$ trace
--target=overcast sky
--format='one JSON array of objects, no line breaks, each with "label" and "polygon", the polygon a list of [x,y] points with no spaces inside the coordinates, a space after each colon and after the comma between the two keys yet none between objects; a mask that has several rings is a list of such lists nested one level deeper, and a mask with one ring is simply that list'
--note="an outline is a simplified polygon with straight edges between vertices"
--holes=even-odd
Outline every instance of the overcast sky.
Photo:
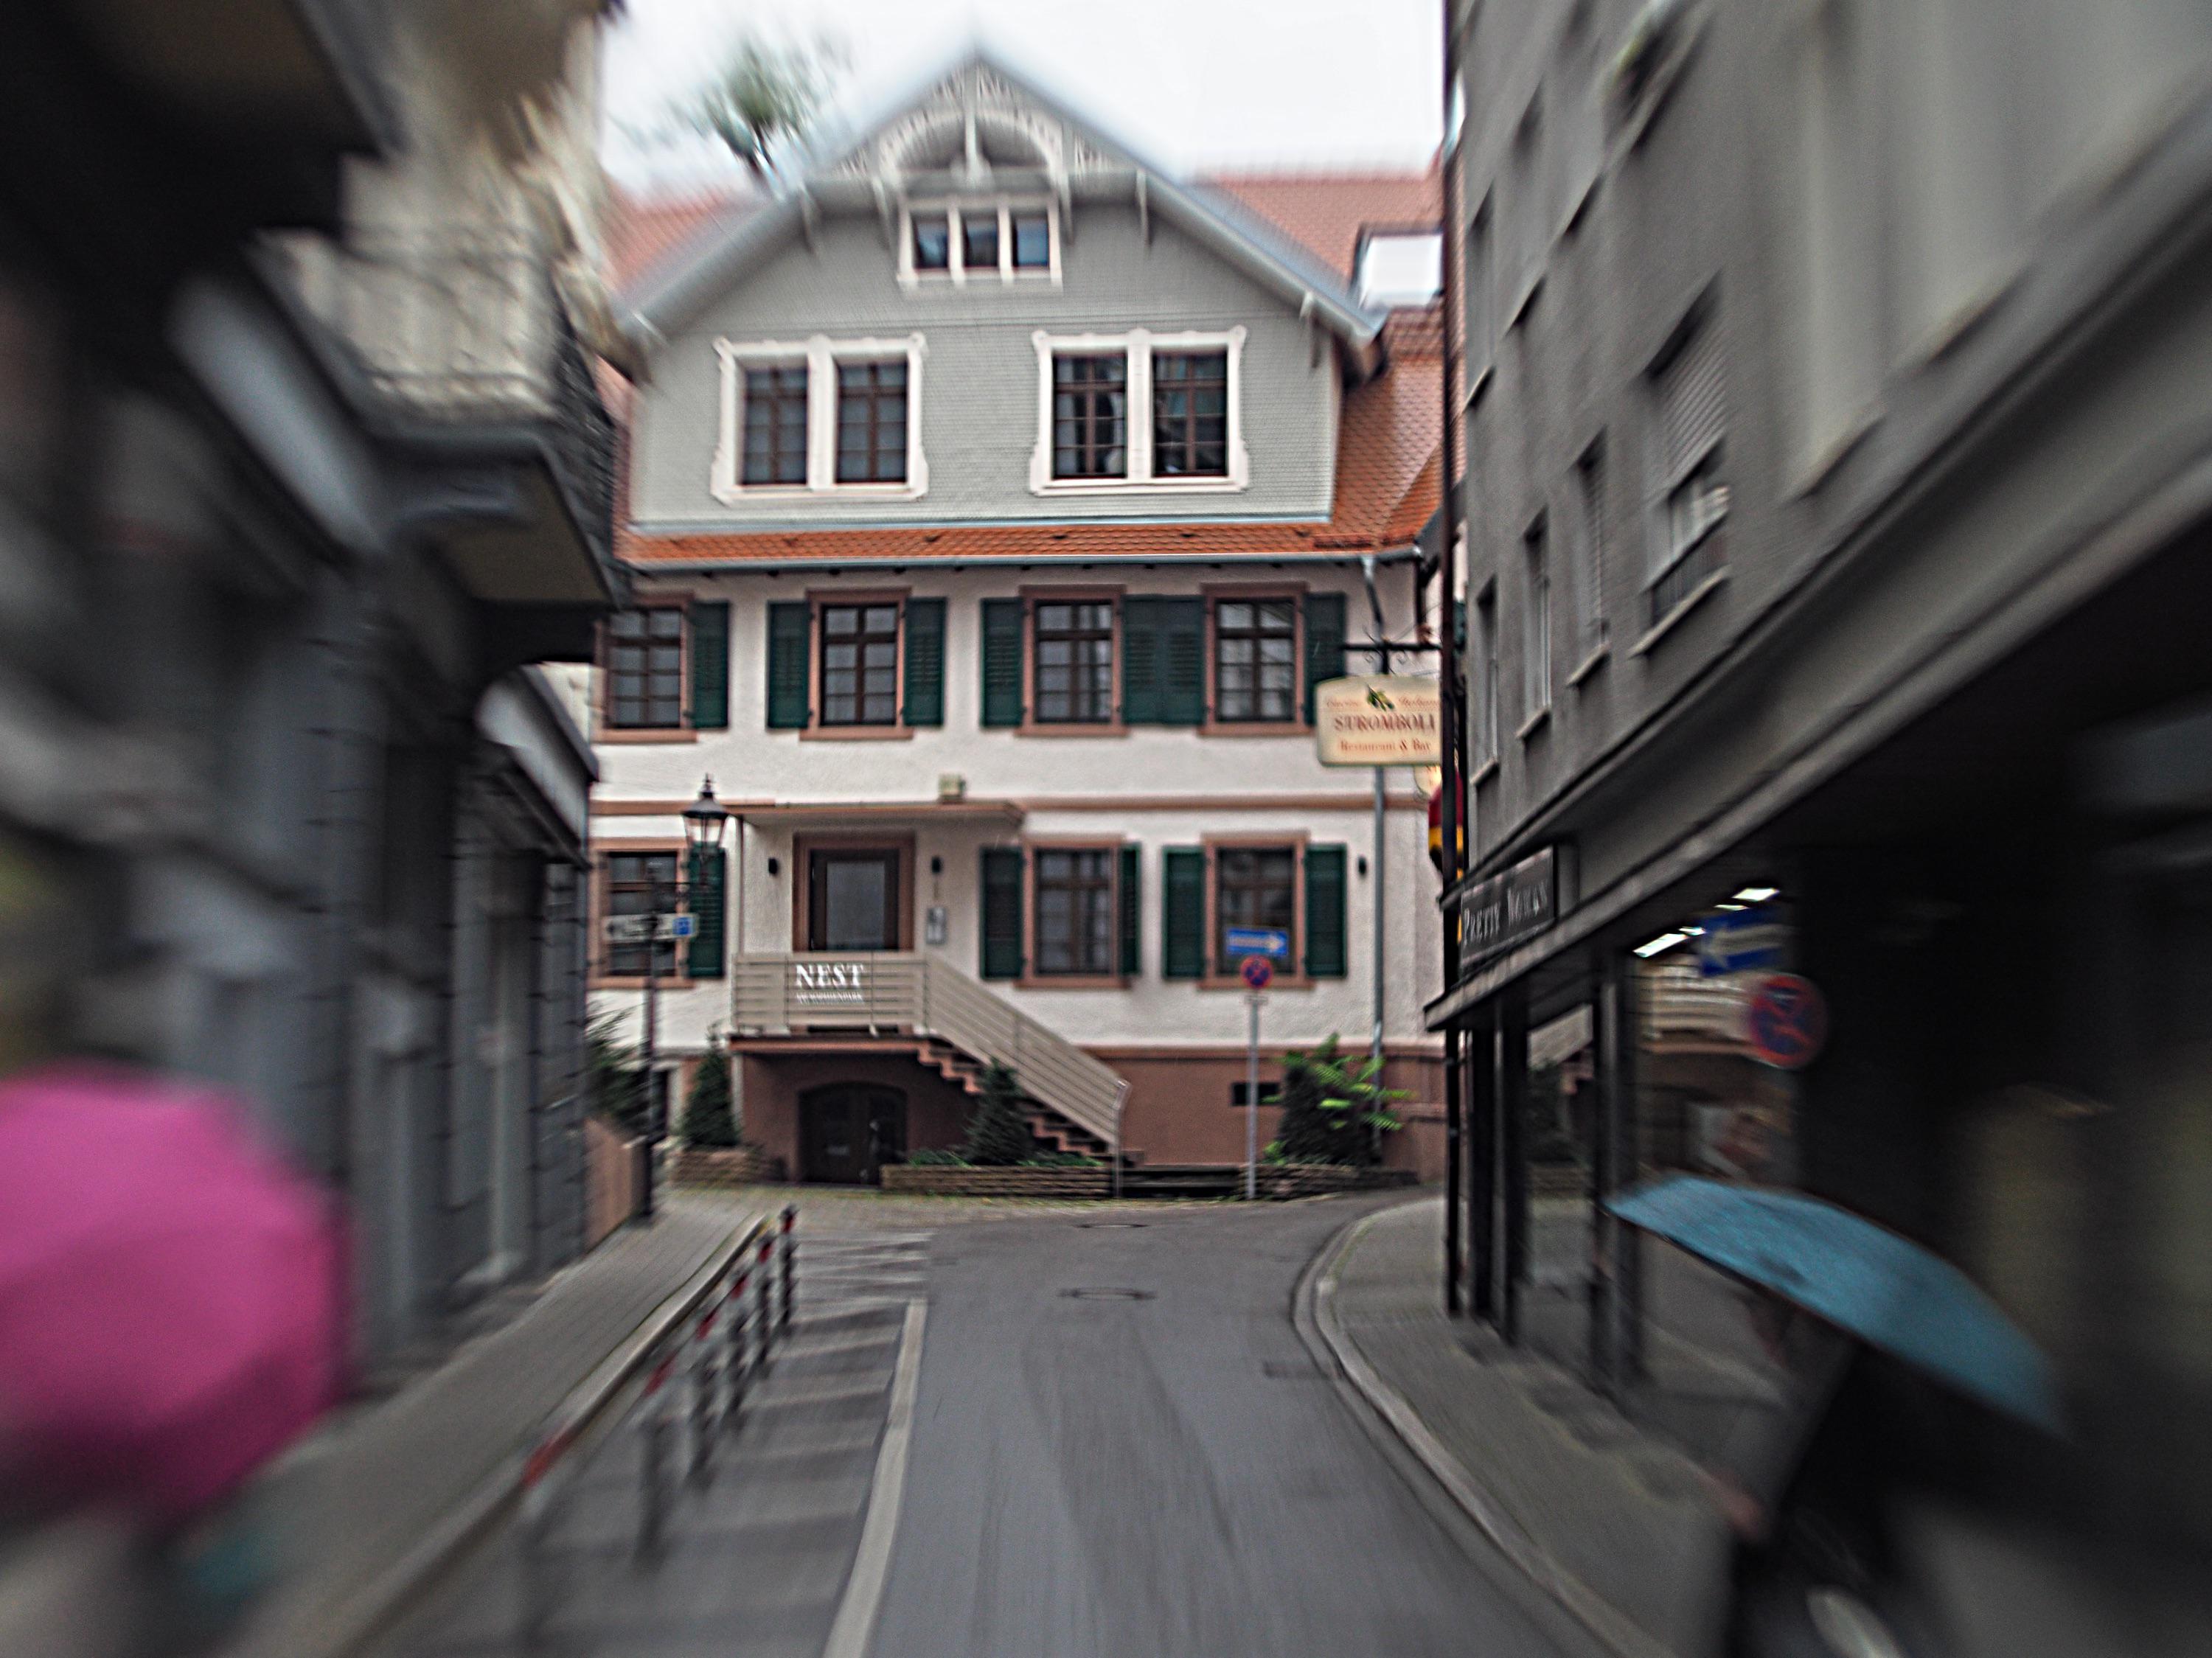
[{"label": "overcast sky", "polygon": [[842,41],[852,59],[836,118],[863,117],[927,70],[979,40],[1150,159],[1180,172],[1217,167],[1419,166],[1437,143],[1441,0],[629,0],[628,13],[611,35],[606,52],[607,166],[625,184],[678,183],[717,169],[718,154],[704,146],[641,147],[629,132],[654,126],[670,100],[698,84],[730,41],[748,27],[768,36],[809,38],[825,29]]}]

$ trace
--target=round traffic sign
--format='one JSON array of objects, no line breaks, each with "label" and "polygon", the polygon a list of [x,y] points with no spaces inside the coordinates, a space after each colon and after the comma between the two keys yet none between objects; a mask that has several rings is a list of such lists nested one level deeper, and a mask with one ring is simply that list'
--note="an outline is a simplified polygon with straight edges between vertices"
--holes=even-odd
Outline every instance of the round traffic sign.
[{"label": "round traffic sign", "polygon": [[1272,981],[1273,969],[1271,962],[1265,957],[1255,955],[1245,957],[1240,968],[1241,976],[1249,989],[1255,992],[1264,990]]},{"label": "round traffic sign", "polygon": [[1775,974],[1764,978],[1753,987],[1747,1015],[1747,1033],[1755,1057],[1769,1066],[1785,1070],[1802,1069],[1820,1054],[1827,1035],[1828,1015],[1822,993],[1807,979],[1795,974]]}]

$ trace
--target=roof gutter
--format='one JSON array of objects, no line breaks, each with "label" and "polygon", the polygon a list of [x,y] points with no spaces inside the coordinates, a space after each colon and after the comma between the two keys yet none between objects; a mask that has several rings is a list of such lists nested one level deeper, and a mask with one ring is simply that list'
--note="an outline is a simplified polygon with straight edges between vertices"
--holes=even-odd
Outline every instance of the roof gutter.
[{"label": "roof gutter", "polygon": [[1136,556],[1085,554],[963,556],[957,557],[811,557],[771,560],[623,560],[623,565],[633,575],[813,572],[827,574],[852,570],[905,569],[918,567],[952,568],[989,567],[1018,568],[1049,566],[1103,568],[1170,567],[1225,567],[1230,566],[1395,564],[1419,560],[1419,548],[1407,545],[1386,550],[1303,551],[1268,554]]}]

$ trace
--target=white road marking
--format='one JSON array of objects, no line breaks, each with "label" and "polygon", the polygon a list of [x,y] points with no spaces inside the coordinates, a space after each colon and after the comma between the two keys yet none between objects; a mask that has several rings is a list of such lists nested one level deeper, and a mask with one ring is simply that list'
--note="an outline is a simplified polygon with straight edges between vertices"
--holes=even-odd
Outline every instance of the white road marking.
[{"label": "white road marking", "polygon": [[917,1300],[908,1306],[887,1420],[879,1450],[859,1548],[823,1651],[823,1658],[865,1658],[881,1603],[899,1516],[915,1407],[927,1304]]}]

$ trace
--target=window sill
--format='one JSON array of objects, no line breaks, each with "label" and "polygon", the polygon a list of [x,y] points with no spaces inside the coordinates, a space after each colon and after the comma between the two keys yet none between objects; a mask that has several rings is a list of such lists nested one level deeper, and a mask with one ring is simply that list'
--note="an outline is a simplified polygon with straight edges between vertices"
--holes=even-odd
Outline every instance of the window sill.
[{"label": "window sill", "polygon": [[1130,734],[1127,724],[1115,721],[1108,723],[1073,722],[1027,722],[1011,729],[1013,735],[1019,737],[1049,738],[1122,738]]},{"label": "window sill", "polygon": [[1130,988],[1131,978],[1121,975],[1031,975],[1008,981],[1013,988],[1025,990],[1123,991]]},{"label": "window sill", "polygon": [[1728,572],[1721,569],[1708,576],[1629,648],[1630,657],[1641,657],[1650,653],[1709,597],[1724,585],[1728,579]]},{"label": "window sill", "polygon": [[937,269],[900,271],[897,279],[902,288],[910,294],[936,286],[993,288],[1005,288],[1042,282],[1058,286],[1061,273],[1049,266],[988,269],[980,273]]},{"label": "window sill", "polygon": [[699,733],[693,728],[669,729],[609,728],[602,726],[595,731],[592,740],[595,743],[612,745],[692,744],[698,740]]},{"label": "window sill", "polygon": [[1468,777],[1467,786],[1470,790],[1478,787],[1498,774],[1500,769],[1500,761],[1493,756],[1480,762]]},{"label": "window sill", "polygon": [[801,740],[857,741],[902,741],[912,739],[917,728],[906,726],[843,726],[826,727],[817,725],[800,729],[798,734]]},{"label": "window sill", "polygon": [[710,492],[724,506],[738,506],[753,503],[791,506],[810,501],[838,502],[862,500],[911,501],[923,499],[927,493],[927,483],[835,483],[818,487],[802,485],[771,485],[717,487]]},{"label": "window sill", "polygon": [[1207,477],[1141,479],[1112,478],[1066,478],[1031,483],[1031,493],[1040,496],[1073,495],[1170,495],[1185,494],[1241,493],[1249,487],[1249,480],[1232,475],[1226,477]]},{"label": "window sill", "polygon": [[1547,703],[1528,716],[1516,730],[1516,740],[1526,744],[1548,724],[1552,716],[1552,706]]},{"label": "window sill", "polygon": [[[1209,975],[1194,982],[1200,992],[1218,992],[1231,991],[1249,993],[1249,988],[1239,975]],[[1315,989],[1321,981],[1310,977],[1283,975],[1271,980],[1264,994],[1279,990],[1309,991]]]},{"label": "window sill", "polygon": [[1566,683],[1570,688],[1577,689],[1608,661],[1612,649],[1608,641],[1601,642],[1589,652],[1569,676]]},{"label": "window sill", "polygon": [[[641,975],[593,975],[587,980],[587,988],[595,991],[643,991],[647,981]],[[663,975],[656,979],[656,990],[662,993],[697,988],[710,984],[721,984],[722,980],[697,980],[671,975]]]},{"label": "window sill", "polygon": [[1310,737],[1314,727],[1304,722],[1220,721],[1208,720],[1197,727],[1201,736],[1236,738],[1263,738]]}]

